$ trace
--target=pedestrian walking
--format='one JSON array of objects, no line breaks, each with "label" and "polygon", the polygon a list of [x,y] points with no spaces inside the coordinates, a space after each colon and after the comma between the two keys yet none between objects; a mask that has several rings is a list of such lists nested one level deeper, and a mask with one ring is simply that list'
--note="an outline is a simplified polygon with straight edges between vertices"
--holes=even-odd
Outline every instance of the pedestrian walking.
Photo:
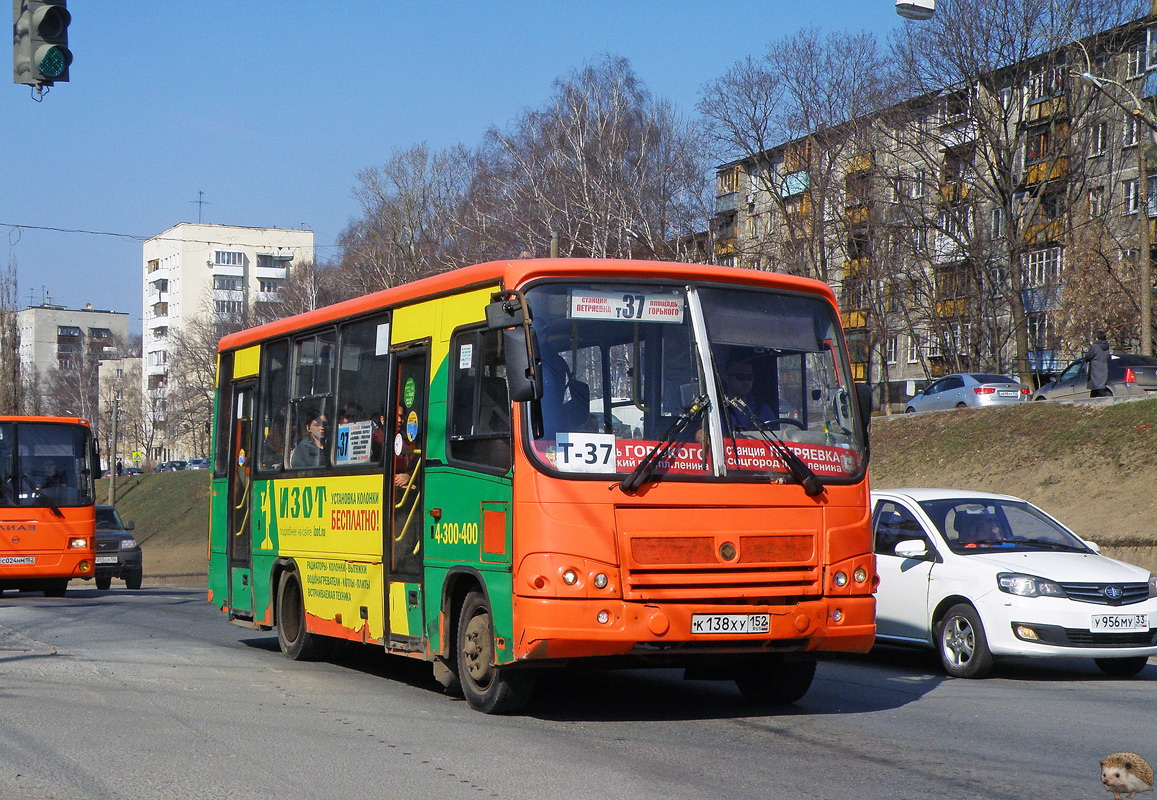
[{"label": "pedestrian walking", "polygon": [[1111,391],[1107,388],[1110,347],[1106,334],[1103,330],[1096,330],[1095,335],[1095,340],[1088,349],[1084,359],[1087,364],[1088,376],[1087,387],[1090,391],[1090,397],[1094,398],[1111,396]]}]

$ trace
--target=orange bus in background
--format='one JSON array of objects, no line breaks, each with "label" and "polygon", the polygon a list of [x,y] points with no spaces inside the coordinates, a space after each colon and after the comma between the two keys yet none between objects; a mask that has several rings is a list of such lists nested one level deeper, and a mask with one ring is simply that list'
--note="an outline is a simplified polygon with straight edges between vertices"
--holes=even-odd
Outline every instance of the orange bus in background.
[{"label": "orange bus in background", "polygon": [[47,597],[63,597],[71,578],[90,579],[95,571],[95,500],[94,479],[98,477],[99,459],[88,420],[72,417],[0,416],[0,590],[43,591]]},{"label": "orange bus in background", "polygon": [[754,703],[793,703],[811,684],[818,652],[864,652],[873,644],[875,572],[867,484],[869,394],[854,381],[833,292],[826,284],[782,274],[687,264],[589,259],[526,259],[473,266],[233,334],[220,342],[209,562],[209,598],[236,623],[277,630],[282,651],[295,660],[321,657],[337,639],[373,643],[392,653],[430,661],[437,679],[482,712],[514,711],[528,701],[538,669],[582,664],[684,667],[689,679],[730,679]]}]

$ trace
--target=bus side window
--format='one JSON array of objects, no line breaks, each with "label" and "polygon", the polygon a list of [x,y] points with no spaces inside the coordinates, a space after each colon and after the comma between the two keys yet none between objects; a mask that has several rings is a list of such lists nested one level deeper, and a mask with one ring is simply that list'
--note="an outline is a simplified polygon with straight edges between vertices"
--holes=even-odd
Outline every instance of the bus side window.
[{"label": "bus side window", "polygon": [[287,439],[292,440],[291,432],[287,430],[286,412],[288,401],[288,341],[283,340],[270,343],[263,348],[261,417],[259,422],[261,443],[259,465],[261,470],[275,470],[284,466]]},{"label": "bus side window", "polygon": [[389,315],[355,321],[340,328],[336,413],[334,424],[335,448],[334,464],[338,466],[362,466],[381,463],[387,419],[386,389],[390,376],[388,346]]},{"label": "bus side window", "polygon": [[453,373],[449,415],[449,457],[453,460],[481,466],[490,470],[506,472],[511,466],[511,406],[501,350],[501,337],[499,331],[481,331],[476,329],[456,333],[450,342]]}]

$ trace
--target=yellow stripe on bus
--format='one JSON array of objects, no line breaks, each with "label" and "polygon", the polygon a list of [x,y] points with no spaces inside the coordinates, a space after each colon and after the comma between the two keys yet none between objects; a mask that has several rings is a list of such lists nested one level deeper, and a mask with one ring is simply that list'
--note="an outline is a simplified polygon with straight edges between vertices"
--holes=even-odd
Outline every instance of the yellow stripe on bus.
[{"label": "yellow stripe on bus", "polygon": [[255,345],[236,352],[234,358],[234,379],[258,375],[260,359],[260,345]]},{"label": "yellow stripe on bus", "polygon": [[390,633],[394,635],[407,636],[411,635],[409,628],[409,620],[406,597],[406,584],[402,582],[391,582],[389,594],[389,619]]}]

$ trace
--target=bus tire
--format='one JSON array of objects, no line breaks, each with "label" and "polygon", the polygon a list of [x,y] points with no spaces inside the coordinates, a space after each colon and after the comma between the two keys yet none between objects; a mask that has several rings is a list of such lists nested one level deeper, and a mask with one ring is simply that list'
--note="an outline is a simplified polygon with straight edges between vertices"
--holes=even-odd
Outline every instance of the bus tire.
[{"label": "bus tire", "polygon": [[95,585],[98,590],[103,591],[110,589],[112,579],[110,575],[99,575],[95,577]]},{"label": "bus tire", "polygon": [[328,650],[328,642],[324,637],[308,632],[303,593],[299,575],[296,571],[287,571],[282,576],[278,585],[277,598],[277,625],[279,646],[282,652],[291,659],[301,661],[311,661],[324,658]]},{"label": "bus tire", "polygon": [[43,585],[43,592],[46,597],[53,597],[57,598],[65,596],[69,580],[66,578],[45,581]]},{"label": "bus tire", "polygon": [[125,587],[130,590],[138,590],[142,587],[143,574],[143,570],[139,569],[133,571],[124,577]]},{"label": "bus tire", "polygon": [[736,686],[748,701],[757,705],[783,705],[797,702],[806,694],[812,683],[816,669],[816,661],[811,659],[792,661],[771,657],[741,666],[735,678]]},{"label": "bus tire", "polygon": [[471,592],[465,599],[460,611],[457,631],[456,660],[462,693],[471,707],[484,713],[495,714],[516,712],[526,707],[532,697],[536,676],[532,671],[514,670],[496,665],[492,616],[484,596],[479,592]]}]

